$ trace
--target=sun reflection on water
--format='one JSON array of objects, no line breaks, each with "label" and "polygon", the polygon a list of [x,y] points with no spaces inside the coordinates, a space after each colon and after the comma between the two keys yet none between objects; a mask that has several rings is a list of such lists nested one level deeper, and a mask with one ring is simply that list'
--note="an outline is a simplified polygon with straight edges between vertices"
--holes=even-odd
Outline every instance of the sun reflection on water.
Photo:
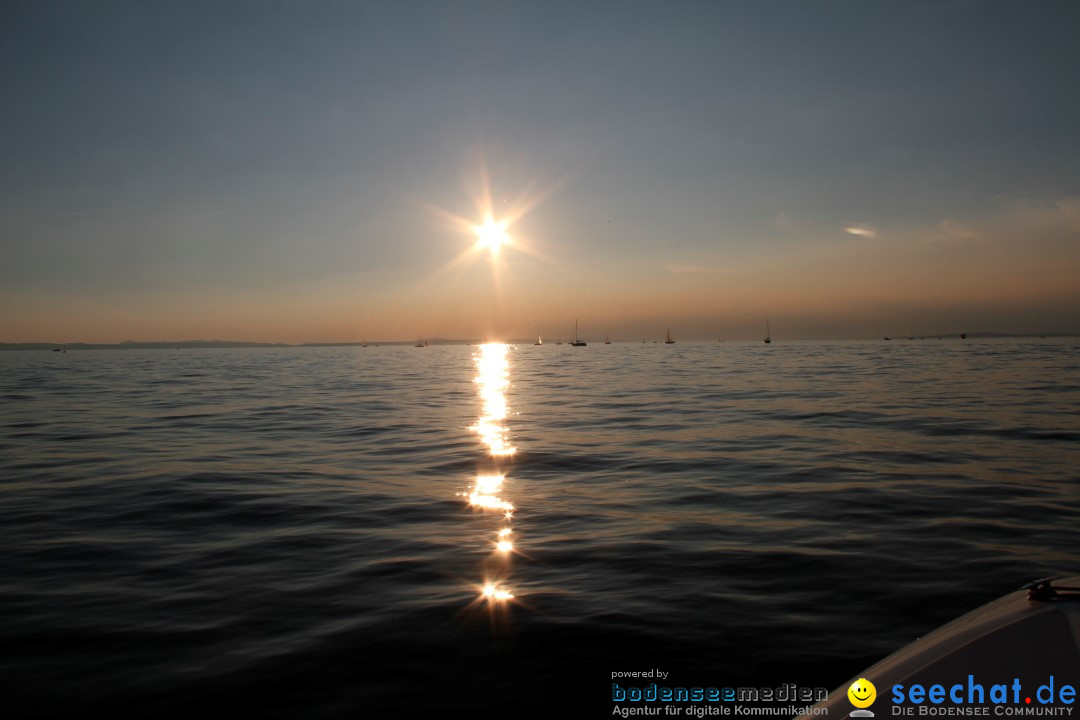
[{"label": "sun reflection on water", "polygon": [[510,528],[506,527],[500,529],[497,535],[496,549],[502,552],[509,552],[513,550],[513,543],[508,537],[512,532]]},{"label": "sun reflection on water", "polygon": [[[500,461],[513,455],[517,449],[510,444],[505,422],[508,415],[506,391],[509,387],[509,346],[499,343],[481,345],[475,357],[478,374],[475,380],[481,401],[481,414],[477,422],[469,428],[478,435],[486,450],[486,454],[495,462],[495,471],[477,473],[473,486],[464,493],[470,507],[483,511],[494,510],[503,512],[503,526],[498,530],[491,562],[499,565],[498,577],[505,576],[514,545],[510,538],[512,529],[506,525],[512,520],[515,505],[499,496],[503,492],[506,476],[497,465]],[[514,599],[514,593],[500,581],[494,581],[491,574],[486,572],[479,598],[490,604],[503,603]]]},{"label": "sun reflection on water", "polygon": [[510,445],[507,437],[508,431],[503,423],[508,415],[505,391],[509,384],[509,365],[507,357],[508,347],[502,344],[489,344],[481,346],[476,362],[479,374],[473,381],[480,385],[480,394],[482,402],[482,412],[478,422],[469,428],[477,433],[488,448],[491,455],[495,457],[509,456],[516,452],[516,448]]},{"label": "sun reflection on water", "polygon": [[483,592],[484,597],[495,600],[506,600],[513,599],[515,596],[509,591],[504,588],[488,582],[484,587]]}]

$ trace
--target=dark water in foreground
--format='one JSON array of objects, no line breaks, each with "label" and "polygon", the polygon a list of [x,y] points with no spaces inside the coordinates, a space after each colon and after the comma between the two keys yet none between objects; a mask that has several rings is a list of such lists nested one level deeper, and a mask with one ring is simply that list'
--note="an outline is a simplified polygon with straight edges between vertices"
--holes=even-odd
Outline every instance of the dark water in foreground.
[{"label": "dark water in foreground", "polygon": [[[391,717],[460,709],[528,715],[559,708],[565,717],[608,717],[611,672],[659,667],[674,684],[836,685],[916,637],[1036,576],[1076,573],[1080,564],[1080,347],[1075,340],[969,341],[926,342],[526,346],[485,353],[475,347],[13,352],[0,354],[0,679],[10,717],[113,711],[113,717],[236,709],[251,717]],[[467,493],[499,473],[504,479],[487,504],[513,503],[513,512],[469,506]],[[500,554],[493,544],[501,527],[511,528],[514,551]],[[485,579],[514,598],[483,597]],[[492,458],[501,440],[517,453]]]}]

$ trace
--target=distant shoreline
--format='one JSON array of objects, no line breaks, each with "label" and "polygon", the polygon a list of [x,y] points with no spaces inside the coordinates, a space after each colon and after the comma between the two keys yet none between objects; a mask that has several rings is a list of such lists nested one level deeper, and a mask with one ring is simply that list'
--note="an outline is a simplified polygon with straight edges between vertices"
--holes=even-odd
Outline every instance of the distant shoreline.
[{"label": "distant shoreline", "polygon": [[[411,340],[397,340],[358,342],[277,343],[212,340],[191,340],[170,342],[145,342],[127,341],[119,343],[0,343],[0,351],[50,351],[55,349],[76,350],[154,349],[273,348],[412,346],[416,342]],[[966,334],[968,339],[1014,339],[1021,338],[1044,339],[1079,337],[1074,333],[1018,333],[975,332]],[[868,338],[811,338],[793,339],[788,342],[881,342],[887,339],[882,337]],[[430,338],[426,340],[431,346],[446,345],[472,345],[484,343],[483,339],[456,339]],[[928,336],[912,339],[900,337],[892,339],[893,343],[937,341],[937,336]],[[522,338],[503,341],[509,344],[533,344],[534,340]],[[689,339],[685,343],[719,343],[714,339]],[[760,342],[760,340],[732,338],[724,341],[733,343],[752,342]],[[641,344],[635,340],[614,340],[619,344]],[[956,335],[945,335],[941,341],[961,339]]]}]

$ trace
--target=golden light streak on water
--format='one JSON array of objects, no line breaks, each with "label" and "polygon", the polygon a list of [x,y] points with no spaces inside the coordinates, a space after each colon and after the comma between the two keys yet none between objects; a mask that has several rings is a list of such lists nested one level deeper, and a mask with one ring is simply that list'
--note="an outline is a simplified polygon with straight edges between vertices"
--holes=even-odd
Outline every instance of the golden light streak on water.
[{"label": "golden light streak on water", "polygon": [[504,501],[497,497],[492,495],[486,495],[475,492],[469,493],[469,505],[483,509],[497,509],[505,512],[512,513],[514,509],[512,504]]},{"label": "golden light streak on water", "polygon": [[481,475],[477,477],[476,490],[481,493],[487,494],[491,494],[498,491],[505,479],[505,475]]},{"label": "golden light streak on water", "polygon": [[[514,454],[517,449],[510,444],[506,420],[509,415],[506,393],[510,385],[509,346],[499,343],[481,345],[475,357],[478,373],[474,381],[479,387],[478,392],[481,402],[481,414],[477,422],[468,428],[478,435],[488,454],[496,463]],[[509,537],[513,530],[505,524],[510,522],[515,508],[513,504],[499,496],[503,491],[506,475],[501,472],[477,473],[474,485],[465,492],[469,505],[474,508],[502,511],[504,525],[498,530],[495,551],[500,557],[500,578],[507,572],[514,544]],[[515,594],[504,585],[486,579],[481,591],[481,599],[486,599],[490,604],[512,600]]]},{"label": "golden light streak on water", "polygon": [[509,385],[509,364],[507,356],[509,348],[503,344],[488,344],[482,346],[476,361],[479,373],[474,382],[480,385],[480,395],[482,403],[482,412],[478,422],[469,428],[478,434],[492,456],[498,457],[512,455],[517,451],[508,441],[508,430],[504,424],[508,414],[505,392]]},{"label": "golden light streak on water", "polygon": [[503,483],[505,476],[500,474],[493,475],[477,475],[476,484],[467,495],[470,505],[483,509],[493,509],[502,510],[507,513],[512,513],[515,508],[512,504],[501,499],[496,495]]},{"label": "golden light streak on water", "polygon": [[490,600],[500,601],[504,601],[512,599],[515,597],[513,593],[502,587],[488,582],[484,587],[482,593],[484,597]]},{"label": "golden light streak on water", "polygon": [[511,552],[513,549],[513,543],[508,537],[513,531],[507,527],[503,527],[498,531],[497,538],[496,549],[501,552]]},{"label": "golden light streak on water", "polygon": [[491,455],[497,458],[511,456],[518,450],[511,445],[508,437],[509,431],[503,423],[508,416],[506,391],[510,385],[510,365],[507,361],[507,345],[494,344],[481,346],[481,356],[477,358],[476,365],[480,373],[474,381],[481,386],[480,393],[482,405],[481,417],[468,429],[478,434]]}]

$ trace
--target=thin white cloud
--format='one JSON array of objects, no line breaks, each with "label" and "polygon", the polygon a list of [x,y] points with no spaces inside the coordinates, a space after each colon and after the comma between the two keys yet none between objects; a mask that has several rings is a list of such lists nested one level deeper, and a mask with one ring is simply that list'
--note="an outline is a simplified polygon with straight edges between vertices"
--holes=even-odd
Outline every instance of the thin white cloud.
[{"label": "thin white cloud", "polygon": [[1080,233],[1080,196],[1034,199],[1029,198],[1009,203],[1003,212],[966,219],[962,222],[949,217],[943,220],[935,233],[927,233],[926,238],[930,241],[958,244],[973,242],[989,242],[997,240],[1028,241],[1038,237],[1065,236]]},{"label": "thin white cloud", "polygon": [[1080,232],[1080,197],[1066,197],[1047,201],[1023,201],[1015,204],[1012,213],[1013,217],[1025,223],[1042,226],[1064,228],[1071,232]]},{"label": "thin white cloud", "polygon": [[850,234],[870,238],[876,238],[877,234],[877,230],[871,226],[858,226],[852,225],[844,228],[844,231]]},{"label": "thin white cloud", "polygon": [[959,240],[959,241],[979,239],[980,235],[977,231],[969,227],[965,226],[954,220],[950,219],[946,219],[941,224],[940,228],[939,239],[946,240]]}]

